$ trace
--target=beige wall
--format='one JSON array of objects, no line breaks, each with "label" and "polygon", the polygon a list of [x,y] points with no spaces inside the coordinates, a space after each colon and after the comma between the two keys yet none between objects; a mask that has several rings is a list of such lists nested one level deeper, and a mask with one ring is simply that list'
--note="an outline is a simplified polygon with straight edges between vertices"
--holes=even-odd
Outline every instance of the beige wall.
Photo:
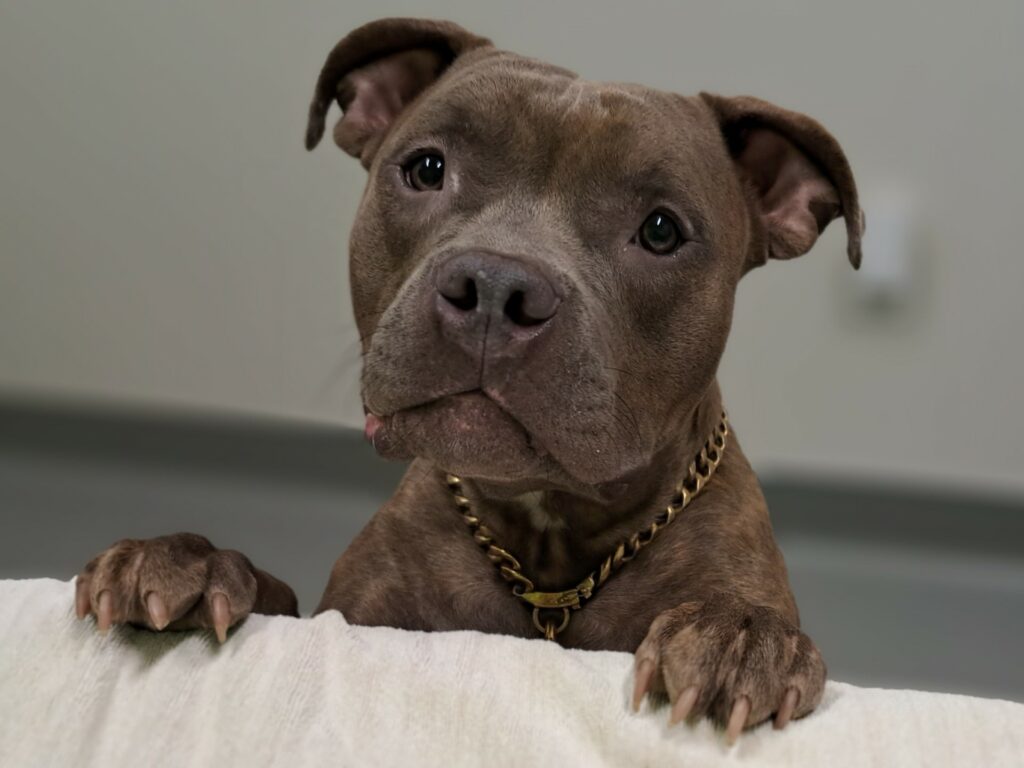
[{"label": "beige wall", "polygon": [[[858,282],[844,262],[838,226],[808,258],[753,273],[744,284],[723,374],[727,403],[758,466],[927,479],[1024,492],[1024,255],[1018,241],[1024,198],[1023,128],[1024,14],[1021,3],[759,2],[439,2],[53,3],[0,1],[0,387],[10,393],[37,393],[358,422],[357,348],[349,317],[344,246],[364,176],[356,163],[329,147],[307,156],[301,145],[305,108],[323,54],[350,27],[379,15],[431,15],[452,18],[514,50],[558,61],[593,78],[632,80],[681,91],[749,92],[816,115],[841,138],[861,179],[869,221],[887,189],[901,189],[919,215],[912,289],[902,303],[871,313],[856,301]],[[873,259],[870,228],[864,258]]]}]

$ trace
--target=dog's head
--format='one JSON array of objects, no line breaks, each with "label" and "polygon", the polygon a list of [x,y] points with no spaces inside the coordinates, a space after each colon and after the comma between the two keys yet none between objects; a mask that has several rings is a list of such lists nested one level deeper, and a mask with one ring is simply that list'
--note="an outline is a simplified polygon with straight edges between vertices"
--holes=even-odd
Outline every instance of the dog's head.
[{"label": "dog's head", "polygon": [[849,165],[835,139],[812,119],[749,97],[683,96],[634,85],[587,82],[569,71],[507,52],[451,23],[389,18],[354,30],[330,52],[317,83],[305,140],[310,150],[319,142],[332,101],[344,112],[334,131],[335,142],[369,169],[369,179],[350,242],[352,295],[364,352],[363,395],[373,442],[385,456],[429,458],[448,471],[516,486],[591,487],[614,482],[643,466],[682,429],[712,385],[729,330],[736,285],[743,274],[771,258],[789,259],[808,251],[830,220],[845,216],[850,262],[859,265],[862,218]]}]

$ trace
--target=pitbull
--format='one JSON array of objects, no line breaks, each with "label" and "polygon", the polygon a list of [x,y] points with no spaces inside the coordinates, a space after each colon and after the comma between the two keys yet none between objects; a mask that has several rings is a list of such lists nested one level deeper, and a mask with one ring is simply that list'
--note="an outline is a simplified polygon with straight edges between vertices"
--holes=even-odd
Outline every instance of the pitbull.
[{"label": "pitbull", "polygon": [[[772,717],[777,728],[812,711],[821,698],[827,670],[818,649],[804,633],[758,482],[725,418],[716,373],[730,327],[737,283],[752,268],[806,253],[832,218],[844,217],[851,264],[859,266],[863,220],[849,164],[837,142],[817,121],[752,97],[680,96],[636,85],[585,81],[566,69],[504,51],[450,22],[388,18],[358,28],[340,41],[325,60],[309,111],[306,147],[318,145],[333,101],[342,109],[332,137],[370,173],[350,240],[351,297],[362,342],[366,435],[382,456],[412,461],[398,489],[337,561],[317,611],[340,610],[350,623],[422,630],[472,630],[554,640],[565,647],[635,653],[634,709],[651,693],[669,698],[671,722],[707,717],[725,727],[727,739]],[[120,541],[88,563],[76,581],[76,613],[95,616],[100,631],[120,621],[159,631],[210,627],[220,640],[250,613],[298,615],[293,590],[237,552],[217,548],[201,536],[183,533],[154,539]]]}]

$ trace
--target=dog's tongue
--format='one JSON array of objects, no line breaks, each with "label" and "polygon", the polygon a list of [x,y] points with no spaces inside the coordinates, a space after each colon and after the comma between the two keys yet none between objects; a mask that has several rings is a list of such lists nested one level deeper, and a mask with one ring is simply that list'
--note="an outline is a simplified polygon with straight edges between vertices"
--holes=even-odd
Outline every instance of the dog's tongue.
[{"label": "dog's tongue", "polygon": [[382,420],[377,416],[371,413],[366,415],[366,421],[364,430],[364,434],[367,440],[372,441],[376,433],[382,425]]}]

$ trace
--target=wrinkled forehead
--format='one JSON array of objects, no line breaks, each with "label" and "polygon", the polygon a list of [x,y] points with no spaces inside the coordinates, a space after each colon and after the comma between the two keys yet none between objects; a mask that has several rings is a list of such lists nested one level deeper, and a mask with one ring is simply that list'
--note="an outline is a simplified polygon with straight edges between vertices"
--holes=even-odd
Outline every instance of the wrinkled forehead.
[{"label": "wrinkled forehead", "polygon": [[440,143],[445,149],[472,154],[474,161],[485,163],[495,177],[530,180],[534,184],[556,184],[561,187],[596,179],[624,187],[694,188],[697,178],[714,172],[714,163],[723,159],[719,138],[705,109],[698,101],[638,85],[587,81],[557,67],[518,56],[499,52],[453,69],[411,114],[399,132],[405,142]]}]

